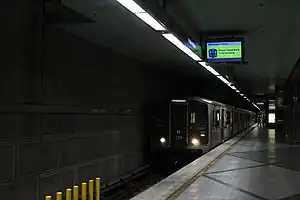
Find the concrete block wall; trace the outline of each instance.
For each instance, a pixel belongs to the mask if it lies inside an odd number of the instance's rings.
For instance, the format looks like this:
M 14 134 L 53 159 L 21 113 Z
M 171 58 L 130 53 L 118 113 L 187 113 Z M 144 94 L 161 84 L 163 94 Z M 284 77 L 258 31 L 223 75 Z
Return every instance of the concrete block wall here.
M 17 14 L 18 10 L 28 11 L 30 4 L 26 6 L 13 4 L 10 8 L 17 15 L 8 17 L 11 21 L 15 16 L 21 25 L 6 33 L 5 42 L 8 48 L 1 47 L 8 55 L 1 59 L 0 78 L 0 197 L 6 200 L 34 200 L 43 199 L 46 194 L 53 194 L 57 191 L 97 176 L 101 177 L 103 183 L 108 183 L 144 164 L 145 160 L 147 137 L 144 127 L 145 119 L 144 108 L 153 103 L 171 97 L 172 78 L 168 77 L 157 71 L 152 70 L 141 63 L 82 39 L 59 28 L 47 27 L 46 33 L 43 59 L 40 63 L 41 50 L 38 26 L 39 22 L 34 20 L 38 13 L 32 14 L 28 12 L 25 18 Z

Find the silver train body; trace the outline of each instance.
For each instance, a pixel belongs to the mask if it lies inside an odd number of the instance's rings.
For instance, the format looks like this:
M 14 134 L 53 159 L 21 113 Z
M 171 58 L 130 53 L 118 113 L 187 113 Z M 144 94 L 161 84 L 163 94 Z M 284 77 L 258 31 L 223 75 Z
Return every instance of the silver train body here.
M 172 150 L 172 152 L 182 152 L 205 153 L 216 146 L 220 144 L 244 130 L 248 128 L 255 123 L 256 113 L 247 110 L 236 108 L 232 106 L 209 100 L 196 97 L 178 100 L 173 100 L 169 104 L 167 109 L 166 109 L 158 115 L 155 121 L 155 127 L 151 135 L 150 143 L 152 152 L 166 150 Z

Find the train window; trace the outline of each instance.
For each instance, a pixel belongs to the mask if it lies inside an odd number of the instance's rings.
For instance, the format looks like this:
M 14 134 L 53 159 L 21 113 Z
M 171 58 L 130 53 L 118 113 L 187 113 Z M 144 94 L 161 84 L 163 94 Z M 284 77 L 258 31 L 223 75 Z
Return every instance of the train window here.
M 215 115 L 216 113 L 215 118 L 215 126 L 218 127 L 220 126 L 220 110 L 216 110 Z
M 194 112 L 192 114 L 191 112 L 190 120 L 191 125 L 192 124 L 196 123 L 196 113 Z
M 212 123 L 214 126 L 215 122 L 215 110 L 213 108 L 212 113 Z

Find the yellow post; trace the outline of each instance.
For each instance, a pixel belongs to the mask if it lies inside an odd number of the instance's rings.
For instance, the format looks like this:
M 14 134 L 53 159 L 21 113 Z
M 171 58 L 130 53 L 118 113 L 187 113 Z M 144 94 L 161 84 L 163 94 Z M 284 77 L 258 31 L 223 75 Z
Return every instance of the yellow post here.
M 56 200 L 62 200 L 62 192 L 57 192 L 56 195 Z
M 46 195 L 45 200 L 51 200 L 53 198 L 51 196 L 47 196 Z
M 79 187 L 75 185 L 73 188 L 73 200 L 79 200 Z
M 72 196 L 72 189 L 67 189 L 66 192 L 66 200 L 71 200 Z
M 94 186 L 94 181 L 93 180 L 89 180 L 89 200 L 93 200 Z
M 96 178 L 96 200 L 100 200 L 100 178 L 98 178 L 100 177 Z
M 81 194 L 81 200 L 86 200 L 87 192 L 87 184 L 86 183 L 82 183 L 82 186 L 81 191 L 82 189 Z

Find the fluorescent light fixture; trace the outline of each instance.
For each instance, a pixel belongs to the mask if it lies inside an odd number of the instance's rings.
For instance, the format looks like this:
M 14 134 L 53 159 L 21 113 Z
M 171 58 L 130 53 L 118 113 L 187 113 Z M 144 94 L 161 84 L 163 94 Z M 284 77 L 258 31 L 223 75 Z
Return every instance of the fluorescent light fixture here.
M 255 104 L 260 105 L 264 105 L 264 102 L 258 102 Z
M 187 102 L 186 101 L 186 100 L 175 99 L 173 100 L 172 101 L 172 102 L 183 103 Z
M 240 92 L 237 88 L 236 91 L 237 93 L 241 93 Z
M 223 77 L 221 76 L 217 76 L 217 78 L 218 78 L 224 83 L 228 85 L 230 82 Z
M 235 90 L 236 90 L 236 87 L 235 86 L 231 86 L 232 89 Z
M 136 1 L 130 0 L 117 0 L 117 2 L 118 2 L 130 11 L 135 14 L 138 13 L 142 13 L 146 11 L 144 10 L 136 3 L 134 2 Z
M 244 94 L 241 93 L 240 94 L 243 98 Z
M 201 61 L 201 58 L 197 55 L 190 49 L 186 46 L 176 37 L 171 33 L 164 33 L 166 34 L 162 34 L 164 38 L 165 37 L 168 40 L 173 44 L 179 48 L 179 49 L 185 53 L 194 60 L 197 61 Z
M 220 74 L 210 66 L 208 65 L 204 62 L 199 62 L 199 64 L 203 66 L 203 67 L 214 75 L 217 76 L 221 75 Z
M 202 134 L 199 136 L 204 137 L 205 137 L 205 134 Z
M 136 13 L 137 18 L 138 17 L 151 27 L 155 30 L 158 31 L 162 31 L 166 30 L 164 26 L 159 22 L 154 19 L 151 15 L 145 12 L 143 13 Z

